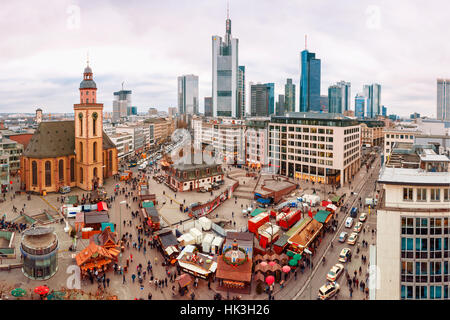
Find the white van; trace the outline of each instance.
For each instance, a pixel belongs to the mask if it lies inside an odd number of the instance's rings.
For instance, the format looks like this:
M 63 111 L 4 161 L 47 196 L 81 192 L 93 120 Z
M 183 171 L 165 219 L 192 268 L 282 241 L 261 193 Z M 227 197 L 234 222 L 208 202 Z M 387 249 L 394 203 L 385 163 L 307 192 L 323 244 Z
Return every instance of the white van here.
M 353 218 L 349 217 L 345 220 L 345 227 L 347 228 L 351 228 L 353 224 Z

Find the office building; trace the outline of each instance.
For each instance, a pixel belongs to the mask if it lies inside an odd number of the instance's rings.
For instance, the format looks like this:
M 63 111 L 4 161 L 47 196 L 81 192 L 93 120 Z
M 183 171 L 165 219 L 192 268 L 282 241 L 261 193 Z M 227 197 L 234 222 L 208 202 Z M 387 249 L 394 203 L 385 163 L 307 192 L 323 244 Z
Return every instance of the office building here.
M 441 120 L 445 120 L 449 121 L 450 119 L 450 79 L 437 79 L 437 119 Z
M 245 148 L 246 161 L 246 165 L 249 167 L 259 169 L 266 167 L 268 164 L 268 143 L 267 145 L 268 137 L 268 125 L 270 121 L 269 117 L 264 118 L 262 117 L 257 117 L 253 118 L 248 118 L 246 119 L 244 132 L 246 149 Z
M 448 156 L 440 153 L 434 145 L 428 144 L 398 143 L 393 149 L 389 158 L 380 173 L 378 183 L 382 188 L 377 206 L 376 245 L 376 259 L 371 260 L 371 264 L 377 266 L 374 281 L 375 300 L 449 300 L 449 284 L 450 278 L 448 265 L 450 254 L 449 240 L 450 228 L 450 177 L 449 166 L 450 160 Z
M 270 115 L 270 108 L 269 103 L 271 87 L 266 84 L 250 84 L 251 96 L 251 116 L 266 116 Z
M 359 119 L 364 119 L 365 117 L 365 111 L 367 106 L 368 100 L 365 96 L 361 94 L 357 94 L 355 98 L 355 117 L 357 117 Z
M 168 110 L 168 115 L 171 117 L 175 117 L 177 113 L 177 108 L 173 107 L 169 107 Z
M 198 107 L 199 101 L 198 95 L 199 89 L 198 76 L 190 74 L 192 75 L 185 75 L 178 77 L 178 111 L 180 115 L 186 114 L 191 115 L 198 114 Z
M 238 118 L 244 119 L 243 118 L 245 117 L 246 113 L 246 100 L 245 79 L 245 66 L 239 66 L 238 73 Z
M 117 92 L 114 92 L 113 109 L 113 113 L 112 122 L 114 123 L 118 123 L 124 120 L 128 115 L 128 113 L 131 107 L 131 97 L 132 91 L 130 90 L 123 90 L 123 89 Z
M 275 84 L 273 83 L 266 83 L 265 85 L 267 86 L 269 90 L 268 105 L 268 115 L 274 114 L 275 112 Z
M 366 115 L 369 118 L 375 118 L 379 115 L 381 115 L 381 85 L 377 84 L 372 84 L 370 85 L 364 85 L 364 96 L 367 98 Z
M 328 112 L 329 106 L 329 100 L 327 95 L 321 95 L 320 98 L 320 111 L 323 112 Z
M 269 168 L 275 173 L 298 179 L 341 186 L 351 181 L 360 168 L 360 124 L 356 120 L 336 114 L 311 112 L 307 113 L 288 113 L 283 116 L 272 116 L 269 125 Z
M 382 146 L 384 137 L 384 130 L 385 124 L 383 121 L 373 120 L 360 120 L 359 122 L 361 125 L 361 141 L 362 145 L 369 148 L 375 146 Z
M 319 111 L 321 110 L 320 105 L 321 73 L 321 60 L 315 58 L 315 53 L 312 53 L 305 49 L 305 50 L 301 52 L 301 57 L 300 62 L 301 66 L 300 89 L 300 112 Z
M 225 116 L 234 118 L 239 117 L 238 90 L 238 65 L 238 39 L 232 38 L 231 29 L 231 20 L 227 15 L 226 26 L 226 33 L 223 41 L 221 37 L 216 35 L 212 36 L 212 88 L 213 116 L 216 117 Z
M 288 78 L 285 85 L 285 93 L 284 97 L 285 105 L 285 112 L 295 112 L 296 87 L 294 83 L 293 85 L 292 79 Z
M 387 110 L 386 106 L 382 106 L 382 115 L 383 117 L 387 117 Z M 419 116 L 420 118 L 420 115 Z
M 341 81 L 334 85 L 330 86 L 328 90 L 328 97 L 329 101 L 328 106 L 328 113 L 343 113 L 346 111 L 350 110 L 350 101 L 351 85 L 349 82 Z
M 204 115 L 207 117 L 212 117 L 212 97 L 205 97 L 204 100 Z
M 280 95 L 282 94 L 278 95 L 278 100 L 276 104 L 276 114 L 278 115 L 282 115 L 286 112 L 286 108 L 285 95 Z

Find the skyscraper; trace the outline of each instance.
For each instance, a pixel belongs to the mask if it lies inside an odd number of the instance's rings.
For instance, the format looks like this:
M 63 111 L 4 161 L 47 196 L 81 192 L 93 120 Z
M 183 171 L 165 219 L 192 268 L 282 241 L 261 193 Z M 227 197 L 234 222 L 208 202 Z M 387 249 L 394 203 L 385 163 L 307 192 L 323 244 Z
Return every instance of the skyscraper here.
M 437 119 L 442 120 L 450 120 L 450 79 L 437 79 Z
M 180 115 L 189 114 L 189 115 L 198 114 L 198 90 L 199 92 L 198 76 L 192 74 L 190 75 L 184 75 L 178 77 L 178 110 Z
M 365 96 L 361 94 L 357 94 L 355 98 L 355 116 L 359 119 L 364 119 L 365 111 L 365 109 L 367 105 L 367 100 L 368 100 Z
M 379 115 L 381 114 L 381 85 L 376 83 L 374 84 L 368 85 L 364 85 L 364 96 L 368 99 L 366 109 L 366 114 L 367 118 L 375 118 Z
M 204 100 L 204 115 L 207 117 L 212 117 L 212 97 L 205 97 Z
M 350 97 L 351 85 L 349 82 L 341 81 L 334 85 L 329 87 L 328 92 L 328 97 L 329 101 L 328 106 L 328 112 L 333 113 L 344 113 L 344 111 L 348 111 L 350 108 Z
M 237 112 L 239 118 L 244 118 L 245 116 L 246 101 L 245 80 L 245 66 L 239 66 L 238 73 L 238 114 Z
M 300 112 L 317 111 L 321 111 L 320 104 L 320 96 L 321 74 L 321 60 L 315 58 L 315 53 L 311 53 L 306 49 L 301 52 L 301 62 L 300 60 L 301 67 L 300 90 Z
M 275 112 L 275 84 L 273 83 L 266 83 L 265 85 L 267 86 L 269 91 L 268 106 L 268 115 L 274 114 Z
M 287 112 L 286 109 L 285 95 L 280 95 L 282 94 L 278 95 L 278 100 L 276 104 L 276 115 L 283 115 Z
M 127 117 L 129 108 L 131 108 L 131 97 L 132 91 L 130 90 L 123 90 L 123 87 L 122 90 L 112 93 L 114 94 L 113 107 L 113 113 L 112 122 L 114 123 L 118 123 L 123 118 Z
M 250 88 L 251 92 L 251 116 L 269 116 L 270 114 L 269 106 L 270 88 L 267 84 L 251 84 Z
M 285 96 L 284 94 L 285 111 L 283 112 L 295 112 L 295 84 L 292 83 L 292 79 L 288 78 L 285 85 Z
M 382 106 L 382 116 L 387 117 L 387 108 L 384 106 Z
M 227 116 L 235 118 L 239 116 L 238 93 L 238 39 L 232 38 L 231 31 L 231 21 L 227 13 L 226 26 L 226 32 L 224 42 L 221 37 L 216 35 L 212 36 L 212 90 L 213 112 L 213 117 L 223 116 Z

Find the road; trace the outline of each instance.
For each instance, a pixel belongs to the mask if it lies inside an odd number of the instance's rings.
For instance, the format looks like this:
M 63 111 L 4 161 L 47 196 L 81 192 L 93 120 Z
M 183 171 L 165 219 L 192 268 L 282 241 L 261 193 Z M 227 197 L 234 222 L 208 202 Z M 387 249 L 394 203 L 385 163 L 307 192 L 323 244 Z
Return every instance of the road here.
M 305 275 L 312 274 L 306 283 L 299 292 L 295 295 L 294 299 L 301 300 L 312 300 L 316 299 L 319 288 L 327 282 L 326 275 L 333 265 L 338 263 L 338 255 L 343 248 L 347 247 L 352 250 L 352 258 L 351 262 L 344 263 L 344 267 L 349 273 L 352 278 L 354 275 L 354 271 L 359 269 L 360 266 L 363 266 L 361 275 L 357 274 L 357 278 L 366 282 L 365 278 L 365 270 L 368 266 L 368 258 L 365 266 L 361 260 L 361 255 L 369 257 L 369 246 L 375 244 L 376 238 L 371 231 L 376 228 L 376 215 L 373 210 L 364 224 L 365 232 L 360 231 L 356 244 L 353 246 L 346 243 L 341 243 L 337 240 L 341 232 L 346 231 L 349 235 L 354 229 L 345 228 L 344 223 L 345 219 L 349 216 L 350 210 L 353 206 L 358 206 L 361 212 L 368 212 L 368 208 L 361 209 L 359 205 L 360 196 L 364 204 L 365 197 L 373 197 L 380 168 L 380 158 L 378 155 L 367 174 L 363 167 L 358 174 L 360 177 L 360 183 L 353 189 L 355 194 L 349 197 L 346 202 L 349 209 L 347 214 L 339 213 L 339 225 L 337 231 L 331 234 L 327 234 L 320 247 L 326 247 L 325 252 L 321 251 L 320 257 L 314 257 L 314 262 L 313 270 L 306 268 Z M 337 299 L 350 299 L 350 293 L 344 273 L 338 280 L 341 289 Z M 354 286 L 353 291 L 353 299 L 364 299 L 364 293 Z M 369 245 L 367 248 L 362 248 L 362 240 L 368 241 Z M 321 261 L 325 255 L 326 261 L 323 265 Z M 333 243 L 333 248 L 330 247 L 330 238 Z M 358 246 L 360 250 L 359 254 L 356 254 Z

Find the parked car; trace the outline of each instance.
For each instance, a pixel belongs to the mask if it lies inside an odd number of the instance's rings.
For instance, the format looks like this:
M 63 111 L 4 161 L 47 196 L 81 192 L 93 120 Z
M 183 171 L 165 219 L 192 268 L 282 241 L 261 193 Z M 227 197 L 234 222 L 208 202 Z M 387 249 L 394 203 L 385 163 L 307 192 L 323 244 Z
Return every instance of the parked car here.
M 348 235 L 348 233 L 344 231 L 340 233 L 338 241 L 343 243 L 343 241 L 344 243 Z
M 359 218 L 359 221 L 362 222 L 366 221 L 367 217 L 367 213 L 363 212 L 363 214 L 362 212 Z
M 348 259 L 351 255 L 351 250 L 348 248 L 343 248 L 340 253 L 338 261 L 343 263 L 347 262 Z
M 358 234 L 354 232 L 353 234 L 352 232 L 348 238 L 347 243 L 351 245 L 355 245 L 358 235 Z
M 349 217 L 345 220 L 345 227 L 347 228 L 351 228 L 353 224 L 353 218 Z
M 333 282 L 337 280 L 340 276 L 342 273 L 344 269 L 344 267 L 342 264 L 338 263 L 331 268 L 326 277 L 328 281 Z
M 357 207 L 353 207 L 351 210 L 350 215 L 352 218 L 356 218 L 358 212 L 358 208 Z
M 319 290 L 318 297 L 321 300 L 325 300 L 329 299 L 335 295 L 339 292 L 340 288 L 339 284 L 335 282 L 331 282 L 322 286 Z
M 363 223 L 361 222 L 357 222 L 354 227 L 353 230 L 354 232 L 359 233 L 361 230 L 363 226 Z
M 71 191 L 71 187 L 69 186 L 63 186 L 61 187 L 60 187 L 59 191 L 61 194 L 65 194 L 70 192 Z

